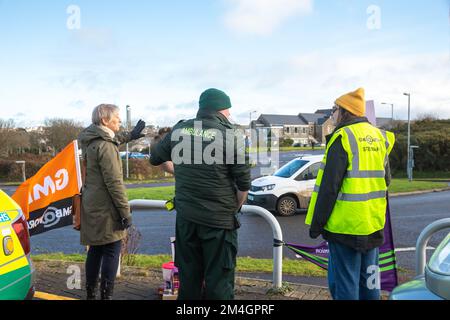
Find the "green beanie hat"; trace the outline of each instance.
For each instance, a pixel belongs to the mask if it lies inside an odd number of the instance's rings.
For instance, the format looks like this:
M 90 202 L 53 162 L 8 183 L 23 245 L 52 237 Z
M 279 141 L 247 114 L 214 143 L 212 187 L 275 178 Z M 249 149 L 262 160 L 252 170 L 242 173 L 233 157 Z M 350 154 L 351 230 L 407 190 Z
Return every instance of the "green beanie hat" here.
M 220 111 L 232 108 L 230 97 L 222 91 L 217 89 L 213 89 L 209 89 L 202 93 L 200 98 L 199 105 L 200 109 L 209 110 Z

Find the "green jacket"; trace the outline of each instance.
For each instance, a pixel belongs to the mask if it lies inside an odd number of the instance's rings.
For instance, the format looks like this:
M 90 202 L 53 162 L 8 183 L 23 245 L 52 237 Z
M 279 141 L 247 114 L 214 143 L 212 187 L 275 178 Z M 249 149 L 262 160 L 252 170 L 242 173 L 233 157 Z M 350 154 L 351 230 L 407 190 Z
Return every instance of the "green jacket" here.
M 239 209 L 237 205 L 237 189 L 244 192 L 250 190 L 251 184 L 250 168 L 243 141 L 243 137 L 237 134 L 235 126 L 230 123 L 226 117 L 216 112 L 200 110 L 196 119 L 180 122 L 173 129 L 159 144 L 152 146 L 150 164 L 157 166 L 168 161 L 174 161 L 176 184 L 176 190 L 175 205 L 178 215 L 189 221 L 214 228 L 227 229 L 236 229 L 236 215 Z M 217 161 L 210 162 L 205 158 L 200 157 L 201 161 L 195 162 L 196 157 L 206 154 L 213 155 Z M 231 146 L 235 152 L 228 152 L 229 160 L 225 151 L 227 147 L 226 142 L 235 141 Z M 203 140 L 198 151 L 193 142 L 199 139 Z M 201 121 L 203 130 L 196 130 L 195 121 Z M 187 160 L 180 164 L 179 154 Z M 187 147 L 179 152 L 183 145 Z M 226 140 L 227 134 L 232 138 Z
M 81 241 L 81 245 L 88 245 L 92 246 L 108 244 L 124 239 L 125 233 L 121 227 L 121 222 L 123 218 L 130 219 L 131 217 L 129 205 L 123 178 L 122 160 L 121 160 L 118 148 L 120 144 L 129 140 L 129 136 L 118 136 L 113 140 L 109 134 L 98 126 L 92 125 L 79 134 L 79 139 L 83 154 L 83 159 L 87 161 L 86 179 L 82 191 Z

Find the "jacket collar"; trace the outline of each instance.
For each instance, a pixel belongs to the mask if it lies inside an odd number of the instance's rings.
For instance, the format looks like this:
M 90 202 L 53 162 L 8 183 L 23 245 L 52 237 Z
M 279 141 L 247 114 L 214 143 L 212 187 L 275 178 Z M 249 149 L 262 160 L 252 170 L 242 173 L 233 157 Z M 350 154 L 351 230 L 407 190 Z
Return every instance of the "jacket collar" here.
M 333 132 L 332 134 L 326 136 L 326 143 L 328 144 L 331 139 L 336 132 L 341 129 L 348 126 L 360 123 L 365 123 L 363 122 L 369 123 L 369 120 L 366 118 L 368 117 L 358 117 L 349 121 L 342 123 L 338 126 L 336 128 Z
M 116 136 L 114 132 L 115 131 L 113 131 L 107 127 L 105 126 L 101 126 L 103 125 L 99 126 L 99 128 L 105 132 L 110 136 L 113 141 L 115 137 Z
M 206 110 L 202 109 L 198 111 L 197 115 L 196 120 L 211 120 L 219 123 L 229 128 L 233 128 L 233 126 L 225 116 L 219 112 L 210 110 Z

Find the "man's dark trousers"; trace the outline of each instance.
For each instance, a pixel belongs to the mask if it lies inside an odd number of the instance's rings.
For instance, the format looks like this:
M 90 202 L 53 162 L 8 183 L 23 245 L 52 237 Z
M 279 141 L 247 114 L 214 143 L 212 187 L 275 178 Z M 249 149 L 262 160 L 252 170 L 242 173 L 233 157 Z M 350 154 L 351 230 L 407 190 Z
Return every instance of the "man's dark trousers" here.
M 229 230 L 213 228 L 197 224 L 177 216 L 176 227 L 176 244 L 175 263 L 179 270 L 180 283 L 179 300 L 234 300 L 234 289 L 236 258 L 238 246 L 237 241 L 237 230 Z

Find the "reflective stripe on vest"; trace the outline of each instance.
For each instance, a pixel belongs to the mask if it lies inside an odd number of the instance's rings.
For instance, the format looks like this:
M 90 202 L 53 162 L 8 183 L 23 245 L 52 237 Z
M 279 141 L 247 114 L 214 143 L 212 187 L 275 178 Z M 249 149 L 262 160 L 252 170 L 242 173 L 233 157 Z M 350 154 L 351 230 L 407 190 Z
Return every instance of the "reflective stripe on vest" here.
M 324 159 L 321 165 L 307 215 L 306 223 L 311 225 L 329 150 L 337 138 L 341 136 L 344 149 L 348 155 L 348 167 L 332 213 L 325 229 L 334 233 L 360 235 L 368 235 L 380 230 L 384 227 L 385 220 L 386 198 L 385 168 L 391 151 L 395 142 L 394 133 L 381 131 L 367 123 L 359 123 L 336 131 L 328 144 Z
M 359 170 L 359 162 L 360 164 L 359 155 L 359 149 L 357 141 L 355 136 L 349 127 L 343 128 L 349 137 L 349 141 L 353 155 L 352 170 L 347 172 L 346 177 L 349 178 L 385 178 L 385 170 L 367 170 L 365 171 Z
M 352 202 L 356 202 L 365 201 L 382 198 L 385 198 L 387 193 L 386 191 L 375 191 L 377 192 L 373 192 L 365 194 L 347 194 L 339 193 L 337 200 L 347 201 Z M 314 192 L 318 193 L 320 189 L 320 187 L 316 185 L 314 188 Z

